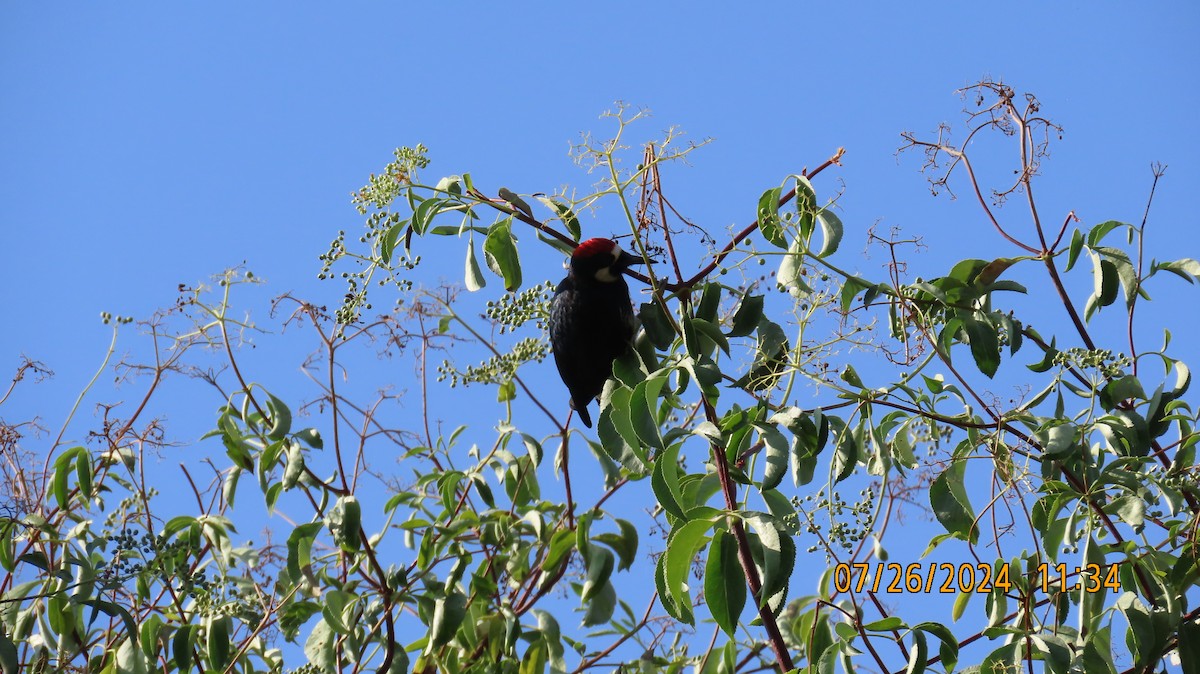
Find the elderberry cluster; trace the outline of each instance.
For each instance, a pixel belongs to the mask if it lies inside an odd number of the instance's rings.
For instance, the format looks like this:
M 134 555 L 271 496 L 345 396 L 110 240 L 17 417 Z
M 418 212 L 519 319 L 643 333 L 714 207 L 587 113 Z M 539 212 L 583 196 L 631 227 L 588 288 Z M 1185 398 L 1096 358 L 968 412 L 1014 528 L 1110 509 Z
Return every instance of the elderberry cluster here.
M 511 381 L 520 365 L 531 361 L 540 362 L 549 354 L 548 343 L 542 339 L 526 338 L 517 342 L 509 352 L 496 355 L 484 361 L 477 366 L 468 366 L 465 371 L 459 371 L 447 359 L 438 366 L 438 382 L 449 380 L 452 389 L 460 384 L 465 386 L 473 383 L 496 384 Z
M 323 280 L 334 277 L 331 271 L 331 265 L 337 260 L 346 255 L 345 238 L 345 230 L 339 230 L 337 235 L 331 243 L 328 251 L 317 258 L 322 262 L 322 269 L 318 275 L 318 279 Z
M 100 313 L 103 324 L 107 325 L 115 320 L 117 324 L 128 324 L 133 322 L 133 317 L 119 316 L 121 315 L 114 316 L 109 312 L 105 311 Z
M 192 576 L 188 571 L 190 567 L 188 561 L 194 551 L 187 539 L 179 538 L 172 540 L 163 534 L 156 535 L 149 532 L 138 533 L 135 529 L 125 527 L 121 531 L 107 536 L 106 540 L 113 546 L 111 563 L 101 572 L 106 579 L 115 581 L 148 571 L 155 575 L 181 580 L 184 588 L 197 587 L 208 588 L 209 582 L 203 570 Z
M 1055 353 L 1053 357 L 1054 364 L 1061 366 L 1072 366 L 1084 369 L 1097 369 L 1105 378 L 1113 378 L 1121 376 L 1132 363 L 1131 359 L 1123 354 L 1114 354 L 1111 350 L 1105 349 L 1090 350 L 1076 347 Z
M 428 166 L 430 160 L 426 155 L 428 148 L 422 144 L 418 144 L 414 147 L 402 147 L 394 150 L 394 161 L 387 164 L 380 175 L 371 174 L 368 184 L 352 194 L 352 201 L 359 213 L 365 215 L 370 208 L 384 209 L 398 197 L 404 189 L 417 181 L 417 171 Z
M 498 324 L 500 334 L 504 334 L 531 321 L 536 321 L 539 332 L 545 332 L 545 320 L 548 314 L 548 306 L 554 290 L 554 283 L 544 282 L 518 293 L 509 293 L 502 296 L 497 300 L 487 302 L 485 316 Z
M 811 494 L 805 497 L 806 501 L 815 501 L 815 508 L 827 511 L 832 522 L 825 538 L 832 545 L 847 551 L 851 550 L 871 532 L 871 520 L 875 505 L 876 494 L 873 488 L 867 487 L 858 492 L 861 498 L 857 503 L 848 504 L 836 490 L 830 498 L 823 495 L 819 498 Z M 808 527 L 809 533 L 818 533 L 822 526 L 811 522 Z M 816 544 L 808 548 L 809 553 L 819 549 Z

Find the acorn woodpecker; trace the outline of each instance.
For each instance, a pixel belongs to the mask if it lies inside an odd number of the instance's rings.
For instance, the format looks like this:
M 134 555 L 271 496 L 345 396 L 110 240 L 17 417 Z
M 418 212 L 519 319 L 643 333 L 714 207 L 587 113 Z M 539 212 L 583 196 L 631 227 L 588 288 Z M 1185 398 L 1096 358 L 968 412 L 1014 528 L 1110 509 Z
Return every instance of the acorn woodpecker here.
M 586 406 L 600 394 L 607 379 L 611 376 L 613 361 L 628 351 L 634 336 L 636 325 L 628 288 L 622 273 L 630 264 L 647 262 L 624 251 L 611 239 L 593 238 L 579 244 L 572 254 L 568 274 L 558 286 L 551 305 L 549 326 L 551 346 L 559 373 L 571 396 L 571 405 L 578 413 L 584 425 L 590 428 L 593 424 Z

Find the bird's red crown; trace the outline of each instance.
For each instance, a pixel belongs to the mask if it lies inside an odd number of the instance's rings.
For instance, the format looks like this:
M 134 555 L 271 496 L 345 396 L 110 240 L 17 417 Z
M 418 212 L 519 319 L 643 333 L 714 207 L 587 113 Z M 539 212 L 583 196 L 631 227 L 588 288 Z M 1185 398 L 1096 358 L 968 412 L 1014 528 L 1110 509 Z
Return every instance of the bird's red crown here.
M 611 254 L 613 250 L 617 245 L 613 240 L 605 238 L 593 238 L 580 243 L 575 249 L 572 254 L 572 259 L 585 259 L 601 254 Z

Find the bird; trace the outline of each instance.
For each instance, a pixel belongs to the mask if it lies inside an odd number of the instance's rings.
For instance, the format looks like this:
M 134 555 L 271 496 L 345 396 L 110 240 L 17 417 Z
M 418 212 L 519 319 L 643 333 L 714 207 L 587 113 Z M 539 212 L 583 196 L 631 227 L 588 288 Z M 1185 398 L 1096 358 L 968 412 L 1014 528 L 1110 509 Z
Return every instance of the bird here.
M 551 303 L 549 325 L 551 349 L 560 375 L 570 394 L 570 403 L 586 427 L 593 427 L 587 405 L 601 393 L 607 379 L 612 375 L 613 362 L 630 349 L 637 325 L 627 284 L 622 274 L 631 264 L 646 264 L 646 260 L 622 250 L 615 241 L 605 238 L 592 238 L 579 244 L 572 253 L 567 275 L 558 285 Z

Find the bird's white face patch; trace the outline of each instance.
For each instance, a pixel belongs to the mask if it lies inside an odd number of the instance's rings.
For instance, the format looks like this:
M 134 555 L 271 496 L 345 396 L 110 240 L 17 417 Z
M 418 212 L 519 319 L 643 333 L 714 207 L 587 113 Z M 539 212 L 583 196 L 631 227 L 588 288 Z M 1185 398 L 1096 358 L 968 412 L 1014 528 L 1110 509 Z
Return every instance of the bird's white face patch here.
M 610 265 L 597 270 L 594 275 L 595 279 L 600 282 L 611 283 L 616 282 L 619 278 L 619 274 L 614 274 Z M 612 262 L 615 263 L 621 256 L 623 251 L 618 245 L 614 245 L 611 254 L 613 258 Z

